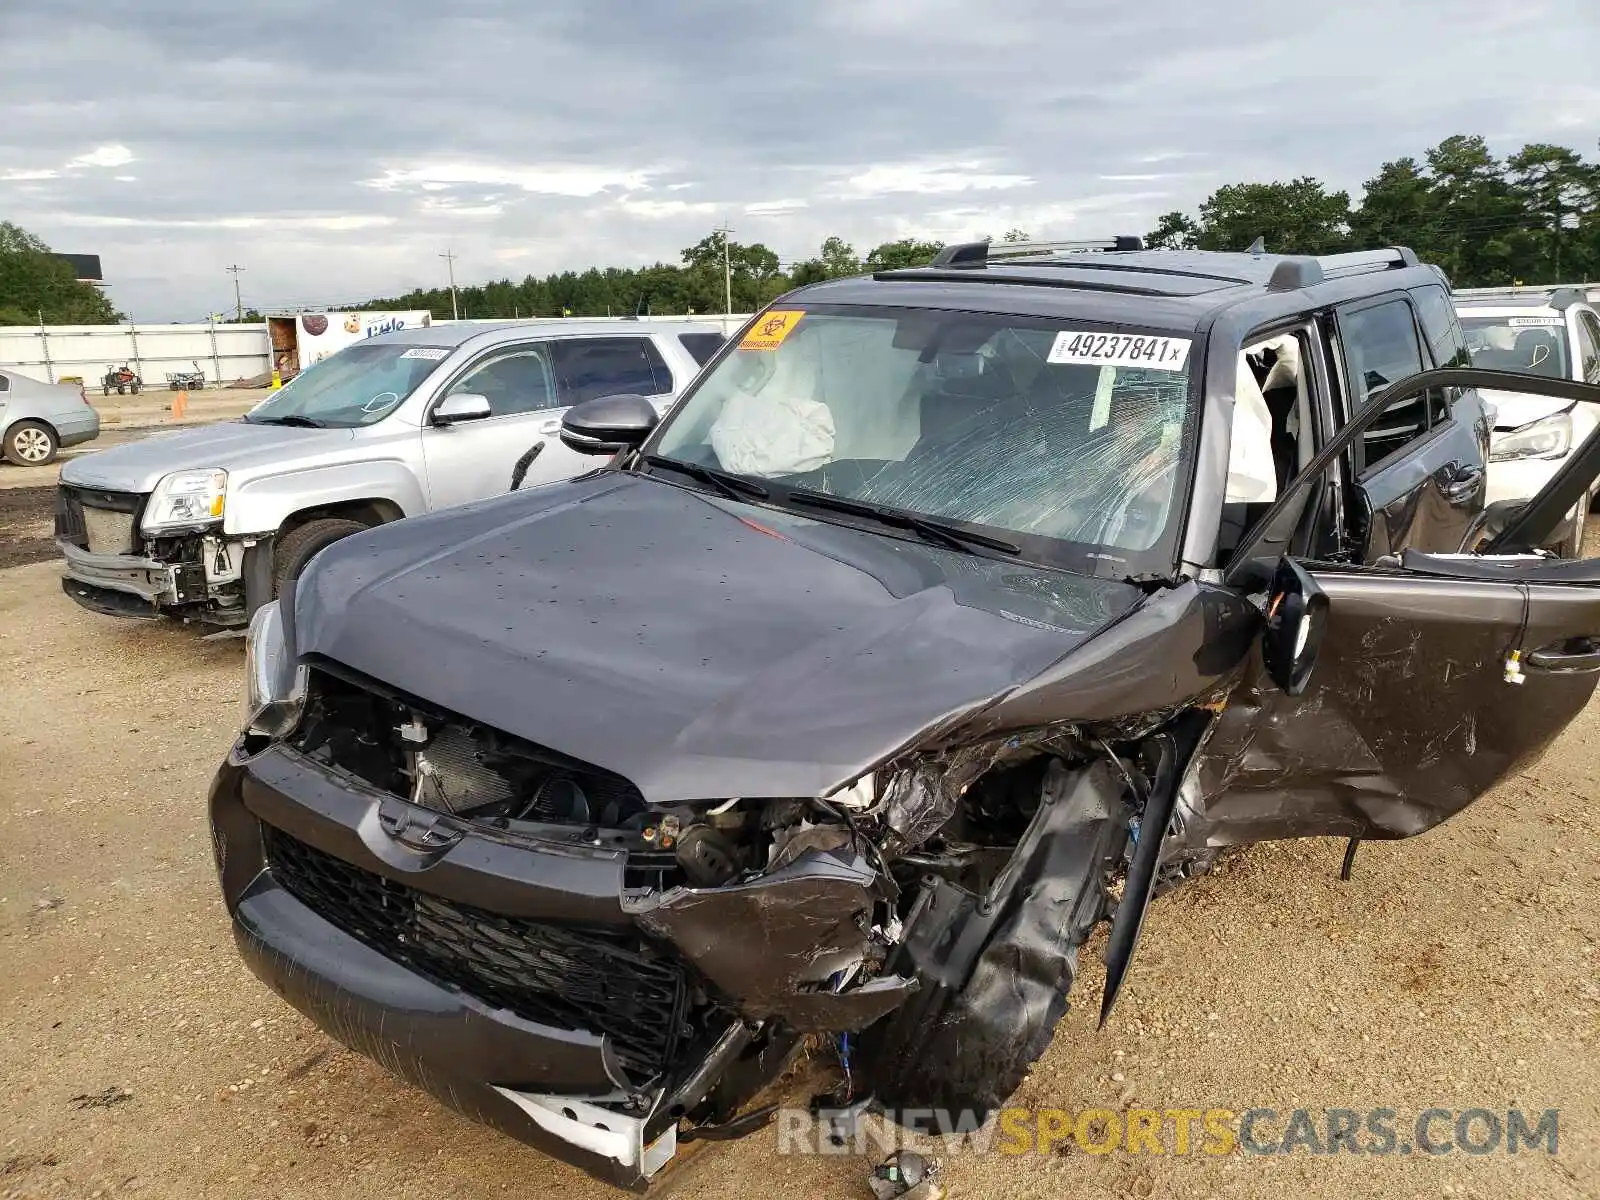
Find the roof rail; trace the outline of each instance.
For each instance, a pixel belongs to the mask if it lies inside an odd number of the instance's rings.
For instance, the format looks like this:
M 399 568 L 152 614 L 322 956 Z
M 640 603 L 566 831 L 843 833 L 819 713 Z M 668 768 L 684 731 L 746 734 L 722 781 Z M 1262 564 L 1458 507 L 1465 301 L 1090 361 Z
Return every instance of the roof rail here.
M 987 241 L 953 244 L 942 249 L 930 263 L 932 267 L 977 268 L 995 260 L 1053 256 L 1057 254 L 1144 250 L 1143 237 L 1132 235 L 1120 235 L 1112 238 L 1070 241 L 1036 242 L 1009 242 L 995 243 Z
M 1419 266 L 1419 260 L 1413 251 L 1404 247 L 1391 247 L 1380 250 L 1343 253 L 1318 256 L 1298 256 L 1286 258 L 1274 269 L 1268 284 L 1269 291 L 1289 291 L 1313 286 L 1326 280 L 1350 275 Z

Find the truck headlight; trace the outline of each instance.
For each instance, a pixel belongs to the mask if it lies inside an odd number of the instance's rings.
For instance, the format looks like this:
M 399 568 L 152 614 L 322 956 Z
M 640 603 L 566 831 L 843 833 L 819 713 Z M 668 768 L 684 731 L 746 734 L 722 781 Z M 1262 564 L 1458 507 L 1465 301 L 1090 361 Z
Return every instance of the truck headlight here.
M 1560 412 L 1513 431 L 1496 432 L 1492 434 L 1490 461 L 1507 461 L 1527 459 L 1554 459 L 1564 457 L 1572 446 L 1573 424 L 1570 412 Z
M 148 533 L 205 525 L 220 520 L 223 516 L 226 502 L 227 472 L 220 469 L 181 470 L 167 475 L 159 481 L 146 506 L 141 527 Z
M 274 738 L 284 737 L 296 727 L 305 704 L 308 671 L 303 665 L 297 665 L 286 639 L 279 603 L 275 601 L 262 605 L 252 617 L 246 636 L 246 729 L 248 733 Z

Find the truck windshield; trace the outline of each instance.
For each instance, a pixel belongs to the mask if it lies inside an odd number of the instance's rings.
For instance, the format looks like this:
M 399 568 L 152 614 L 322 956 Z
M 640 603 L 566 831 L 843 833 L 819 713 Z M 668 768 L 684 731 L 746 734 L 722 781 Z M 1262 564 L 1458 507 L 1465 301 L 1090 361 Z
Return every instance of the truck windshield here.
M 1565 319 L 1559 315 L 1471 315 L 1463 311 L 1460 319 L 1474 367 L 1537 374 L 1557 378 L 1569 378 L 1568 353 Z
M 1191 396 L 1190 337 L 1088 322 L 926 310 L 812 306 L 765 313 L 673 412 L 649 449 L 654 454 L 760 481 L 773 503 L 818 517 L 815 492 L 988 531 L 1019 547 L 1025 557 L 1095 574 L 1135 575 L 1169 569 Z
M 395 410 L 450 353 L 448 348 L 369 342 L 348 346 L 300 374 L 248 413 L 245 419 L 252 423 L 300 425 L 315 427 L 355 427 L 373 424 Z

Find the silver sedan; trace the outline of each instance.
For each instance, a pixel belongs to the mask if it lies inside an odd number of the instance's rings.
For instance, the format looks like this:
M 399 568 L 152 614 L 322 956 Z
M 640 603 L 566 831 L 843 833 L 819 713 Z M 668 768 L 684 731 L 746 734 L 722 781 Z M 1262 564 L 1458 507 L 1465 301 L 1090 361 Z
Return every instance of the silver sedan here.
M 0 453 L 8 462 L 25 466 L 43 465 L 53 461 L 60 448 L 92 440 L 100 434 L 100 416 L 89 401 L 85 389 L 80 384 L 50 384 L 20 374 L 11 368 L 0 368 Z

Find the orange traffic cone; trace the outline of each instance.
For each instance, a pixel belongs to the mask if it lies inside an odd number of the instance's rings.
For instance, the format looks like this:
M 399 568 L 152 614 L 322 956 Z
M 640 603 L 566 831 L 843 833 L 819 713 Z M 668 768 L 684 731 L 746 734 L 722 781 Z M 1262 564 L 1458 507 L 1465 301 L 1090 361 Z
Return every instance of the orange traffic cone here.
M 180 389 L 172 404 L 171 409 L 173 414 L 176 419 L 183 419 L 187 405 L 188 397 L 186 389 Z

